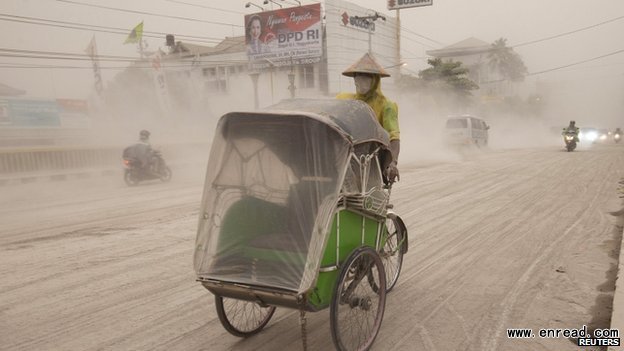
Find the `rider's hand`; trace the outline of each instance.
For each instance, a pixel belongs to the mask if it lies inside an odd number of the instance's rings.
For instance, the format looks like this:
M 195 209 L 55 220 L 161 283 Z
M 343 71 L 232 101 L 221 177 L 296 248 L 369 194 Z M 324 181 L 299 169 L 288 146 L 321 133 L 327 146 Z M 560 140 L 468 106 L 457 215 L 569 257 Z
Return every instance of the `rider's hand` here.
M 400 178 L 399 171 L 397 167 L 397 163 L 393 161 L 390 164 L 386 169 L 385 171 L 385 175 L 389 182 L 393 182 L 400 180 Z

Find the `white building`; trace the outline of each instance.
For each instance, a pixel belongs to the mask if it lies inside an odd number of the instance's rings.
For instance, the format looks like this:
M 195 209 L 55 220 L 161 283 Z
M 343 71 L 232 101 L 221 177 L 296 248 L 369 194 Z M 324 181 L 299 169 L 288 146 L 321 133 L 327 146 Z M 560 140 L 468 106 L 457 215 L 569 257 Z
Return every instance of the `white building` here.
M 208 111 L 217 116 L 236 109 L 253 109 L 255 105 L 261 108 L 291 97 L 289 75 L 294 76 L 295 97 L 332 96 L 342 91 L 354 91 L 353 79 L 342 76 L 341 72 L 370 50 L 375 58 L 394 75 L 399 73 L 399 57 L 397 39 L 397 22 L 395 18 L 377 15 L 374 11 L 344 0 L 326 0 L 322 9 L 323 53 L 318 63 L 294 65 L 269 65 L 258 71 L 251 69 L 248 60 L 244 36 L 226 38 L 215 47 L 198 46 L 179 42 L 171 46 L 171 51 L 162 57 L 162 68 L 172 106 L 181 105 L 196 111 Z M 393 90 L 393 79 L 384 79 L 383 84 L 384 91 Z M 257 93 L 254 87 L 254 77 L 257 77 Z

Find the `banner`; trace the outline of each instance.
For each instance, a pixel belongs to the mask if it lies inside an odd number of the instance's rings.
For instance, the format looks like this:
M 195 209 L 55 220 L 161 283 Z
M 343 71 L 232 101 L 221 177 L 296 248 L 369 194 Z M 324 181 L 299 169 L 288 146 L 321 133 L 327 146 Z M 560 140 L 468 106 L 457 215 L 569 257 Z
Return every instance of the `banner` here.
M 270 65 L 279 66 L 294 64 L 305 64 L 319 62 L 322 55 L 322 39 L 321 10 L 320 3 L 315 4 L 262 12 L 245 16 L 246 40 L 248 60 L 256 69 Z
M 91 41 L 85 51 L 89 56 L 91 58 L 94 76 L 94 85 L 98 96 L 101 97 L 103 92 L 103 86 L 100 69 L 97 48 L 95 38 L 95 36 L 93 36 Z
M 166 79 L 161 64 L 162 62 L 160 50 L 153 57 L 151 61 L 152 66 L 153 70 L 153 76 L 154 82 L 159 104 L 163 113 L 168 116 L 171 112 L 171 106 L 169 98 L 169 94 Z

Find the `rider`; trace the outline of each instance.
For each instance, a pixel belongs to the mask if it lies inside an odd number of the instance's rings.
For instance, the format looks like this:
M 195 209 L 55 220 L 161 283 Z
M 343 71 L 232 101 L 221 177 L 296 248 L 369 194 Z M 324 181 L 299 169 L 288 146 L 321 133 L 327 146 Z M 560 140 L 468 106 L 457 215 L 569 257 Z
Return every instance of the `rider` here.
M 390 146 L 392 157 L 392 161 L 383 173 L 390 182 L 400 178 L 397 166 L 400 149 L 400 133 L 398 119 L 398 108 L 397 104 L 387 99 L 383 94 L 380 87 L 381 78 L 390 76 L 376 60 L 367 52 L 361 59 L 345 70 L 342 74 L 348 77 L 353 77 L 356 89 L 356 93 L 341 93 L 337 95 L 337 99 L 357 99 L 365 102 L 372 108 L 376 115 L 378 121 L 389 134 L 390 138 Z
M 572 119 L 569 123 L 568 127 L 564 128 L 562 133 L 565 137 L 565 134 L 574 134 L 575 140 L 575 142 L 579 142 L 578 133 L 579 135 L 579 128 L 575 126 L 575 121 L 573 120 Z
M 151 134 L 148 130 L 141 130 L 139 134 L 139 141 L 136 145 L 137 151 L 139 155 L 139 159 L 141 163 L 142 168 L 147 169 L 151 169 L 155 163 L 154 151 L 152 150 L 149 138 Z

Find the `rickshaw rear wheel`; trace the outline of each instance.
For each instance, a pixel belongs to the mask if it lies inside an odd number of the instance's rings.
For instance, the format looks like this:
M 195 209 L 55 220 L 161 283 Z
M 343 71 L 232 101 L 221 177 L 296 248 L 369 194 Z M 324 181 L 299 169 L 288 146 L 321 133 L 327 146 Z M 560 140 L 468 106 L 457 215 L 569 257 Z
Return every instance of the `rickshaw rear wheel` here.
M 403 258 L 407 237 L 402 225 L 396 215 L 392 214 L 387 217 L 386 222 L 386 234 L 385 243 L 381 250 L 380 254 L 383 264 L 386 276 L 386 291 L 390 292 L 398 280 L 402 266 Z
M 219 319 L 224 328 L 232 335 L 240 337 L 249 337 L 259 332 L 264 328 L 271 318 L 275 311 L 276 307 L 274 306 L 263 307 L 258 303 L 250 301 L 215 296 L 215 305 Z
M 368 350 L 372 345 L 380 329 L 385 308 L 386 289 L 374 289 L 369 279 L 374 279 L 376 286 L 386 286 L 385 273 L 382 261 L 377 251 L 369 247 L 360 247 L 351 253 L 341 268 L 330 307 L 330 322 L 332 338 L 336 348 L 341 351 L 352 350 Z

